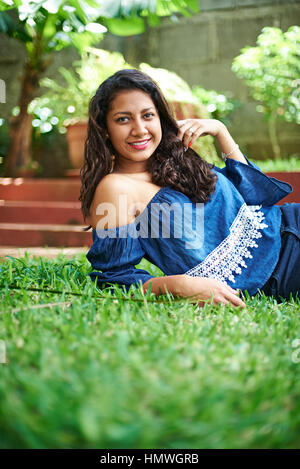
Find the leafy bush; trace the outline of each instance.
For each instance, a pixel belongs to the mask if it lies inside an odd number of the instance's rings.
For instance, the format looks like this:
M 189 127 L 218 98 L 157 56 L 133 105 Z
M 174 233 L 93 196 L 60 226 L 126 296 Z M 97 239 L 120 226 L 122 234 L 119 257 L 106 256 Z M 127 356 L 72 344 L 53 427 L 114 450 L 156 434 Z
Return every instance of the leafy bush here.
M 80 120 L 86 120 L 88 115 L 89 102 L 101 82 L 120 69 L 125 68 L 132 68 L 124 59 L 121 53 L 115 52 L 110 52 L 100 49 L 92 48 L 88 48 L 87 52 L 83 53 L 81 59 L 73 63 L 74 69 L 70 70 L 63 67 L 58 68 L 63 80 L 63 85 L 57 80 L 47 78 L 41 79 L 41 85 L 49 90 L 41 97 L 34 100 L 29 107 L 29 112 L 37 114 L 48 114 L 48 119 L 44 120 L 40 119 L 40 125 L 46 125 L 50 132 L 52 126 L 51 119 L 55 118 L 60 127 L 73 123 Z
M 208 90 L 199 86 L 195 86 L 192 88 L 192 92 L 196 99 L 204 105 L 213 118 L 221 121 L 227 126 L 229 125 L 230 121 L 228 117 L 232 112 L 240 106 L 240 102 L 233 98 L 233 94 L 229 92 L 220 93 L 214 90 Z
M 276 133 L 276 123 L 277 117 L 288 122 L 295 122 L 300 125 L 300 51 L 300 27 L 296 26 L 292 26 L 284 34 L 280 28 L 265 27 L 257 39 L 257 47 L 245 47 L 240 55 L 235 58 L 232 65 L 232 70 L 236 73 L 239 78 L 244 78 L 253 98 L 260 102 L 256 109 L 265 115 L 269 124 L 269 133 L 275 158 L 280 157 L 280 150 Z
M 65 126 L 83 120 L 87 120 L 89 103 L 98 86 L 107 78 L 120 69 L 133 68 L 119 52 L 110 52 L 100 49 L 88 48 L 88 52 L 84 53 L 79 61 L 74 62 L 74 71 L 61 67 L 59 71 L 64 81 L 64 85 L 53 79 L 44 78 L 40 84 L 49 89 L 43 96 L 34 100 L 29 107 L 30 112 L 34 114 L 33 125 L 40 129 L 41 133 L 50 131 L 54 125 L 58 124 L 62 133 L 66 131 Z M 175 73 L 164 69 L 152 67 L 142 62 L 138 68 L 153 78 L 159 85 L 167 100 L 179 104 L 184 117 L 191 117 L 191 110 L 187 108 L 187 103 L 192 105 L 193 117 L 209 118 L 210 114 L 206 105 L 202 104 L 201 100 L 184 80 Z M 196 142 L 194 148 L 206 159 L 214 163 L 219 161 L 214 145 L 214 138 L 207 135 Z

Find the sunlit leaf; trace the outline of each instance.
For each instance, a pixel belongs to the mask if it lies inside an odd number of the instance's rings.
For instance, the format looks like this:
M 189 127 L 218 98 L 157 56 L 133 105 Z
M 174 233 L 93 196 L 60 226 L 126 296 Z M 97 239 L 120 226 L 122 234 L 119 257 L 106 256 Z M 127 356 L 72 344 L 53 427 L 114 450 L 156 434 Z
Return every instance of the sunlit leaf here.
M 111 33 L 120 36 L 124 36 L 142 34 L 145 30 L 145 24 L 143 19 L 138 17 L 131 18 L 110 18 L 105 20 L 105 23 Z

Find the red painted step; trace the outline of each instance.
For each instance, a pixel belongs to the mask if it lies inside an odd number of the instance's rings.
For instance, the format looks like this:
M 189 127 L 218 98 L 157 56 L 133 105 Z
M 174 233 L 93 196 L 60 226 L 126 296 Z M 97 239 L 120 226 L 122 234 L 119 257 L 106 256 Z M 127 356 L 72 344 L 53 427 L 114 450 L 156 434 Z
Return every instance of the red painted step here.
M 24 178 L 0 178 L 0 199 L 6 200 L 25 201 L 70 201 L 74 202 L 78 201 L 80 191 L 81 183 L 79 179 L 52 179 Z
M 37 223 L 56 224 L 79 225 L 84 225 L 80 202 L 50 202 L 46 201 L 42 202 L 34 201 L 22 201 L 0 200 L 0 223 Z
M 273 177 L 281 181 L 287 182 L 292 185 L 293 189 L 293 192 L 280 201 L 277 205 L 281 205 L 287 203 L 300 203 L 300 171 L 298 172 L 270 172 L 266 173 L 268 176 Z
M 10 223 L 0 223 L 0 245 L 5 246 L 25 246 L 29 247 L 38 246 L 45 246 L 54 247 L 58 246 L 63 247 L 78 247 L 91 246 L 92 242 L 92 235 L 91 231 L 87 232 L 81 230 L 86 226 L 57 225 L 53 224 L 49 225 L 45 224 L 32 224 Z
M 86 226 L 83 220 L 78 199 L 80 191 L 80 179 L 46 179 L 0 178 L 0 246 L 21 246 L 33 247 L 37 246 L 62 247 L 75 247 L 92 246 L 92 236 L 91 231 L 83 233 L 82 228 Z M 278 205 L 289 202 L 300 202 L 300 172 L 272 172 L 267 175 L 289 183 L 293 186 L 294 191 L 282 200 Z
M 79 178 L 53 179 L 23 178 L 0 178 L 0 199 L 4 200 L 25 201 L 63 201 L 78 202 L 80 191 L 81 183 Z M 289 202 L 300 202 L 300 172 L 268 172 L 267 175 L 286 182 L 290 183 L 294 189 L 293 193 L 286 197 L 282 203 Z
M 80 209 L 81 205 L 78 199 L 80 191 L 80 179 L 44 179 L 0 178 L 0 246 L 19 246 L 34 247 L 38 246 L 61 247 L 89 247 L 92 243 L 92 236 L 91 231 L 85 232 L 81 229 L 87 226 L 84 222 Z

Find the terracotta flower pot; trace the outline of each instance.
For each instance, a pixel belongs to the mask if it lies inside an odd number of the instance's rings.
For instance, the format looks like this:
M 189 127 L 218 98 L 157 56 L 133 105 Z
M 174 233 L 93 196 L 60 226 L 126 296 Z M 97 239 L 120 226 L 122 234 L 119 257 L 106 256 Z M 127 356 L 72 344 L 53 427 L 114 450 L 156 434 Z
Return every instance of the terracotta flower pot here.
M 84 160 L 84 146 L 87 134 L 87 122 L 79 122 L 72 124 L 67 125 L 67 133 L 66 135 L 68 144 L 69 152 L 69 156 L 71 164 L 74 169 L 79 169 L 82 167 Z
M 17 170 L 17 171 L 16 177 L 27 178 L 31 178 L 35 177 L 36 173 L 37 173 L 37 169 L 31 168 L 21 168 Z
M 205 106 L 199 104 L 187 103 L 175 101 L 168 102 L 174 111 L 177 120 L 182 120 L 190 118 L 209 118 L 209 114 Z

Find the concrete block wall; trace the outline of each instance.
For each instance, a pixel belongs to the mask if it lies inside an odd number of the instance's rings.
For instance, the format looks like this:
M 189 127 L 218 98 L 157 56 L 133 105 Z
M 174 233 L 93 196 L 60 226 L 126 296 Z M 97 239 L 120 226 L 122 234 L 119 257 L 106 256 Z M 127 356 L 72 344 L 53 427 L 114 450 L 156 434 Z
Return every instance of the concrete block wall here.
M 279 27 L 286 31 L 291 25 L 300 25 L 300 1 L 278 0 L 199 0 L 201 13 L 189 18 L 180 18 L 176 23 L 166 19 L 161 26 L 147 31 L 144 35 L 119 40 L 108 34 L 102 45 L 109 50 L 120 50 L 127 60 L 136 65 L 142 61 L 147 62 L 156 67 L 162 67 L 174 71 L 184 78 L 191 85 L 199 85 L 208 89 L 215 89 L 220 92 L 229 91 L 244 105 L 232 115 L 232 123 L 230 130 L 244 151 L 252 158 L 265 159 L 272 155 L 267 126 L 263 116 L 256 111 L 257 103 L 251 98 L 248 87 L 231 70 L 232 61 L 246 45 L 255 46 L 257 37 L 265 26 Z M 278 134 L 283 157 L 296 153 L 300 154 L 300 134 L 298 125 L 279 121 L 278 126 Z
M 108 34 L 98 46 L 110 50 L 117 50 L 123 53 L 127 61 L 137 66 L 140 62 L 147 62 L 154 66 L 167 68 L 178 73 L 191 85 L 200 85 L 208 89 L 215 89 L 221 92 L 230 91 L 243 103 L 242 107 L 233 114 L 230 132 L 250 158 L 264 159 L 272 154 L 268 136 L 267 126 L 262 115 L 256 112 L 256 103 L 251 99 L 247 86 L 231 72 L 232 61 L 245 45 L 255 46 L 257 36 L 264 26 L 277 26 L 286 31 L 290 26 L 300 24 L 300 0 L 199 0 L 201 12 L 191 18 L 180 18 L 176 23 L 165 20 L 160 27 L 149 30 L 143 35 L 121 38 Z M 6 104 L 0 103 L 0 117 L 7 118 L 11 107 L 16 105 L 19 92 L 19 81 L 25 56 L 22 47 L 18 41 L 0 35 L 0 79 L 5 80 L 7 95 Z M 278 134 L 283 157 L 296 153 L 300 154 L 300 140 L 299 125 L 281 122 L 278 126 Z M 72 63 L 79 56 L 73 47 L 55 54 L 53 62 L 46 75 L 52 77 L 58 77 L 57 69 L 62 65 L 71 67 Z

